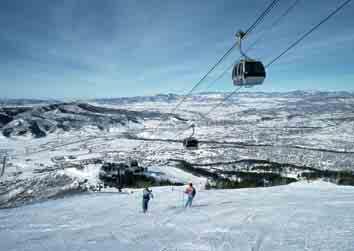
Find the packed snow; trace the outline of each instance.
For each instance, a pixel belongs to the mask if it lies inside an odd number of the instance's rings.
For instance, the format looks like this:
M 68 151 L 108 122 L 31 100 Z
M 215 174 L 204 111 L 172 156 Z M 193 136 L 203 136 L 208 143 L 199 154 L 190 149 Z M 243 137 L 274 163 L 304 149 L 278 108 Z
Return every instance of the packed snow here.
M 351 251 L 354 246 L 354 215 L 352 211 L 354 204 L 354 188 L 317 181 L 312 183 L 300 182 L 285 186 L 266 188 L 229 190 L 198 190 L 192 208 L 183 209 L 184 198 L 181 187 L 167 187 L 153 188 L 154 199 L 151 200 L 148 214 L 143 214 L 141 208 L 142 190 L 128 190 L 122 193 L 111 192 L 103 193 L 90 193 L 12 209 L 1 210 L 0 221 L 0 229 L 1 249 L 9 251 L 28 250 L 50 250 L 54 251 L 65 250 L 126 250 L 204 251 L 245 250 L 289 250 L 332 250 Z

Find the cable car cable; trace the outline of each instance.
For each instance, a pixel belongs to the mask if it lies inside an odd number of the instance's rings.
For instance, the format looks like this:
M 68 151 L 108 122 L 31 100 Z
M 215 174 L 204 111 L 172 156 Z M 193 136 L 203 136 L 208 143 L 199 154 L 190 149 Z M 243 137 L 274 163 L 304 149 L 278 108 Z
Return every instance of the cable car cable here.
M 285 54 L 293 48 L 298 44 L 304 39 L 317 29 L 323 24 L 327 21 L 342 9 L 352 1 L 353 0 L 347 0 L 339 6 L 327 16 L 323 19 L 316 25 L 309 30 L 309 31 L 304 34 L 297 40 L 293 43 L 279 55 L 270 61 L 265 67 L 267 68 L 277 61 L 278 60 Z
M 243 86 L 241 86 L 232 92 L 227 96 L 220 102 L 218 103 L 214 106 L 207 112 L 202 115 L 205 116 L 205 117 L 215 110 L 217 108 L 223 103 L 229 99 L 239 91 Z M 186 129 L 185 130 L 180 132 L 173 137 L 173 138 L 177 138 L 184 133 Z M 163 144 L 162 146 L 161 146 L 157 148 L 153 151 L 155 153 L 165 147 Z M 156 160 L 150 160 L 146 166 L 147 168 L 151 166 L 151 164 Z M 189 126 L 187 129 L 188 129 L 191 127 Z M 143 158 L 142 162 L 144 160 Z
M 207 90 L 212 86 L 219 80 L 223 78 L 228 71 L 232 69 L 232 66 L 237 62 L 233 63 L 226 68 L 222 73 L 209 84 L 206 88 Z
M 281 0 L 273 0 L 272 2 L 267 8 L 249 28 L 245 32 L 243 37 L 247 36 L 250 33 L 259 25 L 270 12 L 280 1 Z
M 228 95 L 221 101 L 212 107 L 212 108 L 206 113 L 202 115 L 205 116 L 205 117 L 209 115 L 211 113 L 217 108 L 221 105 L 226 101 L 229 99 L 239 91 L 243 86 L 240 86 L 240 87 L 236 89 Z
M 205 117 L 209 115 L 211 113 L 223 103 L 225 102 L 238 92 L 243 86 L 240 86 L 240 87 L 236 89 L 227 96 L 221 101 L 214 106 L 207 112 L 203 114 L 201 114 Z M 188 128 L 185 129 L 179 133 L 173 136 L 172 138 L 177 138 L 181 135 L 188 129 L 191 127 L 189 125 Z M 166 146 L 161 146 L 159 147 L 152 152 L 156 152 L 165 147 Z M 152 162 L 154 162 L 154 160 L 152 160 L 145 166 L 148 167 L 149 167 Z M 144 160 L 145 159 L 141 160 L 144 161 Z M 194 135 L 194 132 L 193 133 Z
M 273 30 L 276 26 L 280 24 L 280 23 L 283 19 L 285 17 L 293 10 L 300 1 L 301 0 L 295 0 L 278 18 L 272 23 L 267 27 L 265 31 L 269 31 Z M 263 36 L 259 36 L 246 50 L 245 52 L 247 52 L 252 49 L 257 44 L 262 40 Z
M 187 99 L 194 91 L 196 89 L 200 86 L 207 77 L 224 59 L 239 45 L 239 41 L 236 41 L 217 62 L 217 63 L 213 65 L 209 71 L 198 81 L 182 99 L 170 112 L 170 113 L 174 113 Z M 273 0 L 268 6 L 256 20 L 246 31 L 241 39 L 245 39 L 264 19 L 270 12 L 278 3 L 281 0 Z M 156 127 L 151 129 L 154 131 L 159 128 L 162 123 L 162 120 Z M 140 148 L 144 143 L 143 143 L 135 148 Z

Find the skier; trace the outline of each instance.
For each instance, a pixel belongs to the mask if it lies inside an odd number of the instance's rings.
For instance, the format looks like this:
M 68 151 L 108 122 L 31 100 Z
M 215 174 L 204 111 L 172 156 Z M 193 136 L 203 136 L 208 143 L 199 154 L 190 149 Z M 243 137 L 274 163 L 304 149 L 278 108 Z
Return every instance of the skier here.
M 146 213 L 148 209 L 148 204 L 150 199 L 154 197 L 153 196 L 151 189 L 150 191 L 148 187 L 146 187 L 143 191 L 143 202 L 142 200 L 143 213 Z
M 190 207 L 192 206 L 192 202 L 196 194 L 196 190 L 192 183 L 189 183 L 189 185 L 186 189 L 185 192 L 187 195 L 187 201 L 185 205 L 185 208 Z

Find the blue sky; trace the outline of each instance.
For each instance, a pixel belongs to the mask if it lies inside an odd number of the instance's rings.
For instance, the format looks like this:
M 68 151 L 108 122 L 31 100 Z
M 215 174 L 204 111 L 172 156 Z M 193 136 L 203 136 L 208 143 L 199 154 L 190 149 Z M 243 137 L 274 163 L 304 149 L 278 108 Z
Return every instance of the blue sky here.
M 272 0 L 235 1 L 237 0 L 174 0 L 126 1 L 115 0 L 87 1 L 75 0 L 50 1 L 44 0 L 0 0 L 0 98 L 90 98 L 147 95 L 172 92 L 183 93 L 190 89 L 226 51 L 234 42 L 234 35 L 238 29 L 247 29 Z M 253 89 L 257 91 L 283 91 L 316 89 L 323 90 L 341 90 L 354 91 L 354 1 L 267 70 L 268 77 L 262 86 Z M 344 0 L 298 0 L 298 3 L 288 15 L 277 21 L 287 8 L 293 4 L 296 0 L 281 0 L 279 4 L 264 21 L 248 38 L 244 44 L 245 49 L 254 42 L 258 41 L 249 52 L 249 56 L 259 59 L 266 63 L 276 56 L 298 37 L 317 23 Z M 210 81 L 240 56 L 235 50 L 197 91 L 206 91 Z M 230 73 L 213 85 L 207 91 L 228 91 L 233 90 Z

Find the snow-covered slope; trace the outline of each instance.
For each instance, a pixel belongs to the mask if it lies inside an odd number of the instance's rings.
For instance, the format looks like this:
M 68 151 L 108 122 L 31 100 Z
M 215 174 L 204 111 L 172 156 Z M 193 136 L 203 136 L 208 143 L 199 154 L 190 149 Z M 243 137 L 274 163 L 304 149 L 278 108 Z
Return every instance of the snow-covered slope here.
M 78 103 L 28 106 L 15 108 L 7 106 L 0 109 L 0 125 L 6 136 L 0 133 L 0 156 L 7 155 L 4 175 L 0 179 L 0 207 L 26 206 L 0 210 L 0 250 L 174 250 L 354 250 L 354 217 L 352 213 L 354 193 L 354 187 L 338 186 L 320 181 L 305 184 L 304 180 L 322 177 L 340 184 L 354 184 L 354 149 L 354 95 L 350 93 L 295 92 L 291 93 L 240 93 L 209 115 L 204 114 L 228 94 L 216 93 L 204 93 L 189 97 L 175 114 L 168 114 L 184 96 L 174 95 L 160 95 L 153 97 L 124 98 L 113 100 L 96 100 L 89 103 Z M 142 167 L 148 167 L 147 175 L 184 183 L 192 181 L 199 187 L 194 207 L 186 210 L 182 209 L 183 195 L 181 187 L 167 187 L 153 188 L 155 196 L 148 215 L 141 214 L 141 190 L 127 190 L 120 194 L 114 189 L 105 189 L 100 193 L 82 193 L 87 187 L 99 183 L 98 174 L 102 162 L 128 162 L 136 158 Z M 207 178 L 216 177 L 213 181 L 233 181 L 231 185 L 258 186 L 271 186 L 299 180 L 303 181 L 284 186 L 233 190 L 203 190 Z M 192 123 L 196 125 L 196 136 L 200 141 L 200 149 L 188 151 L 182 147 L 181 140 L 191 133 L 183 130 Z M 46 201 L 78 192 L 82 194 Z M 38 130 L 45 133 L 34 139 Z M 346 170 L 349 172 L 336 172 L 332 170 Z
M 10 138 L 0 134 L 0 156 L 8 154 L 5 171 L 0 181 L 0 206 L 15 206 L 13 200 L 36 197 L 45 198 L 45 194 L 32 187 L 36 184 L 54 184 L 56 188 L 49 191 L 48 197 L 52 197 L 52 191 L 62 191 L 55 184 L 63 184 L 61 178 L 68 182 L 64 185 L 71 187 L 73 182 L 87 179 L 93 184 L 98 181 L 97 175 L 100 167 L 95 161 L 128 163 L 133 159 L 138 160 L 139 164 L 174 180 L 185 182 L 193 174 L 179 170 L 177 175 L 176 165 L 185 163 L 208 172 L 216 172 L 237 181 L 245 177 L 244 172 L 249 176 L 261 173 L 265 177 L 257 178 L 246 185 L 250 186 L 277 185 L 290 181 L 321 177 L 329 179 L 340 184 L 354 184 L 354 132 L 354 94 L 343 92 L 297 92 L 287 93 L 239 93 L 209 114 L 205 115 L 213 106 L 220 103 L 227 94 L 223 93 L 210 93 L 196 94 L 188 97 L 174 114 L 168 113 L 185 97 L 177 95 L 159 95 L 151 97 L 144 97 L 98 100 L 83 104 L 77 102 L 26 107 L 0 107 L 0 127 L 8 133 Z M 191 130 L 185 130 L 191 124 L 195 124 L 196 131 L 195 135 L 200 141 L 200 148 L 196 150 L 185 150 L 182 145 L 182 140 L 191 134 Z M 39 132 L 44 132 L 43 137 L 33 138 L 29 132 Z M 318 171 L 347 171 L 347 173 L 314 173 Z M 26 187 L 18 191 L 18 187 Z
M 231 190 L 198 191 L 193 207 L 189 209 L 182 209 L 183 197 L 180 187 L 164 187 L 152 189 L 155 197 L 150 203 L 150 210 L 145 216 L 141 211 L 141 191 L 135 190 L 128 193 L 102 193 L 81 195 L 18 208 L 1 210 L 0 219 L 0 234 L 1 250 L 13 251 L 24 250 L 32 251 L 43 250 L 57 251 L 62 250 L 113 250 L 135 251 L 139 250 L 192 251 L 227 251 L 243 250 L 252 251 L 259 250 L 268 251 L 329 250 L 352 251 L 354 246 L 354 214 L 352 214 L 354 193 L 354 187 L 337 186 L 319 181 L 312 183 L 295 183 L 291 185 L 267 188 Z

